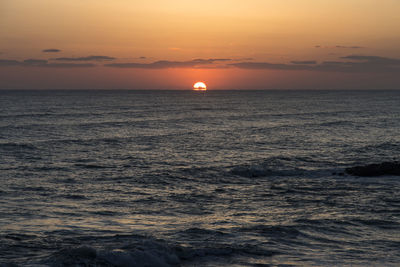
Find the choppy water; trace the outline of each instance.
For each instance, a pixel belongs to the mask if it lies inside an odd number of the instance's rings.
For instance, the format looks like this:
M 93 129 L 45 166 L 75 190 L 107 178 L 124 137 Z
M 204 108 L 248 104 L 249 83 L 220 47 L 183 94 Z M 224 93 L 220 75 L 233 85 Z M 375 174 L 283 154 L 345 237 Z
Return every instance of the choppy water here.
M 346 166 L 397 159 L 400 151 L 400 92 L 392 91 L 210 91 L 206 93 L 170 91 L 0 91 L 0 264 L 71 266 L 247 266 L 362 265 L 395 266 L 400 263 L 400 177 L 384 177 L 360 178 L 341 174 Z

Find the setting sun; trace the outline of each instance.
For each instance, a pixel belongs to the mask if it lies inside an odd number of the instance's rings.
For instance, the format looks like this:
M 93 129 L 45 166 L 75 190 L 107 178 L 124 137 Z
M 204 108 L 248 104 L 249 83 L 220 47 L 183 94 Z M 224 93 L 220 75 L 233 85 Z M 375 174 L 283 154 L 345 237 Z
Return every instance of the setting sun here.
M 206 91 L 207 89 L 207 87 L 205 83 L 201 82 L 198 82 L 194 84 L 193 89 L 197 91 Z

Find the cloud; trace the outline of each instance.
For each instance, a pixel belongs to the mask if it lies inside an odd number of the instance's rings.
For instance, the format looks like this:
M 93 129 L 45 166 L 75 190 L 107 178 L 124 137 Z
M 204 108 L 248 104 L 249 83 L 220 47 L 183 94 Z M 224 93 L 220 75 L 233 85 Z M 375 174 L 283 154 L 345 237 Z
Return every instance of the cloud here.
M 230 61 L 233 59 L 225 58 L 213 58 L 209 59 L 206 60 L 210 61 Z M 203 59 L 199 59 L 197 60 L 201 60 Z
M 63 50 L 55 49 L 45 49 L 41 51 L 44 53 L 57 53 L 62 51 Z
M 292 64 L 306 65 L 310 65 L 317 64 L 317 62 L 315 61 L 291 61 Z
M 48 63 L 50 64 L 43 65 L 43 67 L 60 68 L 81 68 L 94 67 L 97 65 L 90 63 Z
M 326 61 L 321 64 L 317 66 L 316 70 L 328 71 L 349 72 L 367 72 L 369 73 L 374 72 L 378 73 L 393 72 L 400 72 L 400 59 L 382 57 L 378 56 L 351 55 L 349 56 L 341 57 L 341 59 L 350 60 L 352 61 Z
M 202 59 L 200 58 L 187 61 L 171 61 L 165 60 L 146 63 L 140 63 L 136 62 L 130 63 L 115 63 L 103 64 L 107 67 L 120 68 L 153 69 L 186 68 L 219 69 L 222 68 L 236 68 L 250 70 L 285 70 L 289 71 L 293 70 L 312 71 L 338 72 L 355 73 L 400 73 L 400 59 L 377 56 L 369 55 L 348 55 L 332 61 L 326 61 L 319 63 L 313 60 L 295 61 L 288 63 L 273 63 L 267 62 L 239 61 L 226 58 L 216 58 Z M 26 59 L 21 61 L 6 59 L 0 59 L 0 66 L 4 67 L 9 66 L 37 67 L 56 68 L 85 68 L 99 66 L 90 62 L 59 62 L 49 61 L 42 59 Z M 85 58 L 91 58 L 100 56 L 91 56 Z
M 348 59 L 360 61 L 365 61 L 369 63 L 380 64 L 396 65 L 400 65 L 400 59 L 396 59 L 383 57 L 377 56 L 371 56 L 355 55 L 351 55 L 349 56 L 342 57 L 340 58 L 347 59 Z
M 37 59 L 27 59 L 23 61 L 0 59 L 0 66 L 5 67 L 13 66 L 34 67 L 38 67 L 59 68 L 74 68 L 91 67 L 95 67 L 96 65 L 88 63 L 50 63 L 49 64 L 47 60 Z
M 262 69 L 285 70 L 298 70 L 319 71 L 342 72 L 347 72 L 352 73 L 356 72 L 361 73 L 373 73 L 400 72 L 400 59 L 389 58 L 377 56 L 371 56 L 351 55 L 349 56 L 341 57 L 341 59 L 352 60 L 350 61 L 325 61 L 319 64 L 304 64 L 308 61 L 302 61 L 303 64 L 296 64 L 302 62 L 292 61 L 292 64 L 277 64 L 265 62 L 244 62 L 229 64 L 231 66 L 242 69 L 257 70 Z
M 336 48 L 349 49 L 361 49 L 365 47 L 357 46 L 345 46 L 337 45 Z
M 110 67 L 121 68 L 135 68 L 152 69 L 156 69 L 179 68 L 193 68 L 204 65 L 212 64 L 216 62 L 220 62 L 229 61 L 232 59 L 220 58 L 213 58 L 209 59 L 196 59 L 188 61 L 165 61 L 167 60 L 153 62 L 151 63 L 119 63 L 105 64 L 104 66 Z
M 222 58 L 212 58 L 208 59 L 196 59 L 188 61 L 158 61 L 150 63 L 122 63 L 106 64 L 104 65 L 109 67 L 124 68 L 133 68 L 156 69 L 179 68 L 194 68 L 200 66 L 204 66 L 212 64 L 216 62 L 224 62 L 229 61 L 232 59 Z M 36 59 L 27 59 L 23 61 L 9 60 L 0 60 L 0 66 L 26 66 L 49 67 L 64 68 L 87 67 L 94 67 L 94 64 L 85 63 L 50 63 L 46 60 Z M 90 57 L 78 58 L 61 58 L 55 59 L 59 61 L 68 60 L 76 61 L 109 60 L 113 59 L 113 58 L 102 56 L 88 56 Z M 206 66 L 209 68 L 211 66 Z
M 320 70 L 329 71 L 354 72 L 378 72 L 376 73 L 399 72 L 400 74 L 400 59 L 377 56 L 353 55 L 348 55 L 350 56 L 341 57 L 341 59 L 350 60 L 352 61 L 327 61 L 322 63 L 319 67 Z
M 14 60 L 0 59 L 0 66 L 17 66 L 21 64 L 21 62 Z
M 86 57 L 64 57 L 56 58 L 53 60 L 62 61 L 111 61 L 116 59 L 117 58 L 106 56 L 88 56 Z
M 315 46 L 314 47 L 314 48 L 318 48 L 335 49 L 362 49 L 366 47 L 358 46 L 345 46 L 341 45 L 331 46 L 325 46 L 317 45 Z
M 264 62 L 239 62 L 241 63 L 236 63 L 228 64 L 231 66 L 242 69 L 257 70 L 265 69 L 280 70 L 311 70 L 312 68 L 311 66 L 294 64 L 293 65 L 287 64 L 279 64 Z
M 25 60 L 20 64 L 25 65 L 30 65 L 34 66 L 34 65 L 36 66 L 43 65 L 47 64 L 47 60 L 35 59 L 27 59 Z

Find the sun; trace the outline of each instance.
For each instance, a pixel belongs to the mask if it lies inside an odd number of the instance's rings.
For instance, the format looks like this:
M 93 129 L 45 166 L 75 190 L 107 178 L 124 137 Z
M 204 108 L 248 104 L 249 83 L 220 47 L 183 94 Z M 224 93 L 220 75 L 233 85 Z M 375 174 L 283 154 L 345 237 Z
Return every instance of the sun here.
M 205 83 L 203 82 L 196 82 L 193 86 L 193 90 L 200 91 L 206 91 L 207 89 L 207 87 Z

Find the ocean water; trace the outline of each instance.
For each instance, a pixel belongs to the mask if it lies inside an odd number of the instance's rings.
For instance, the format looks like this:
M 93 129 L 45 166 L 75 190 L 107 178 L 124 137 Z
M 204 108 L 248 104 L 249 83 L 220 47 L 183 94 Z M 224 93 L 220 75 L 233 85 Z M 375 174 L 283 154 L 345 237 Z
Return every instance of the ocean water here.
M 395 266 L 400 264 L 400 177 L 390 176 L 361 178 L 343 174 L 345 167 L 398 159 L 400 148 L 400 91 L 210 91 L 206 92 L 178 91 L 0 91 L 0 265 L 35 266 L 344 266 Z

